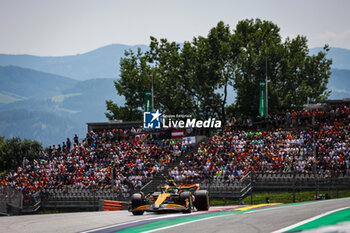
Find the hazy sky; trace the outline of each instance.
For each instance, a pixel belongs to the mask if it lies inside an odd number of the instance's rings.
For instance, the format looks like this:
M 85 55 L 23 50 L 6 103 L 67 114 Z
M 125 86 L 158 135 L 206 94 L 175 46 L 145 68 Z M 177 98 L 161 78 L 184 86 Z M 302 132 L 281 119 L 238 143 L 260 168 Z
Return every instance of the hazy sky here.
M 288 36 L 293 37 L 299 34 L 307 36 L 310 48 L 322 46 L 326 43 L 333 47 L 340 47 L 350 49 L 350 1 L 346 0 L 217 0 L 129 0 L 0 0 L 0 53 L 17 54 L 29 54 L 47 56 L 69 55 L 86 52 L 108 44 L 117 43 L 132 45 L 139 44 L 144 44 L 148 45 L 150 36 L 160 37 L 179 42 L 191 40 L 195 36 L 201 35 L 206 36 L 209 30 L 222 20 L 234 29 L 238 21 L 249 18 L 257 18 L 273 21 L 281 28 L 281 33 L 284 38 Z

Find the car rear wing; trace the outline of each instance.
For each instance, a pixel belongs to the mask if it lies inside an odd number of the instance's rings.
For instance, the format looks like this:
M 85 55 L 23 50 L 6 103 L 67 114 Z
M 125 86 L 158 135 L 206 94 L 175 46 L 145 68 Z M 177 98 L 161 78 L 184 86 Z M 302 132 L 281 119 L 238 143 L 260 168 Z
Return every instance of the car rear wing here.
M 199 190 L 200 189 L 200 185 L 198 184 L 185 184 L 183 185 L 179 185 L 178 188 L 182 190 L 188 190 L 192 192 L 195 192 Z

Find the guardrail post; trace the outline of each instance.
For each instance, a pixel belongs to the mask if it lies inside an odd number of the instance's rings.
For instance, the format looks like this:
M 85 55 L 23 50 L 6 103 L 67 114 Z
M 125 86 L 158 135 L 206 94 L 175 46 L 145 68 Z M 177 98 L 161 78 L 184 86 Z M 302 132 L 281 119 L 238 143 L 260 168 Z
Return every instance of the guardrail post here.
M 251 198 L 251 202 L 250 202 L 252 206 L 253 204 L 253 171 L 251 168 L 250 174 L 251 172 L 250 176 L 250 180 L 251 186 L 250 184 L 251 188 L 250 192 Z
M 104 211 L 104 200 L 100 199 L 99 202 L 99 211 Z
M 338 185 L 336 185 L 336 198 L 339 198 L 338 187 Z
M 296 177 L 295 168 L 293 171 L 292 185 L 293 191 L 293 203 L 295 203 L 296 202 L 295 197 L 295 175 Z

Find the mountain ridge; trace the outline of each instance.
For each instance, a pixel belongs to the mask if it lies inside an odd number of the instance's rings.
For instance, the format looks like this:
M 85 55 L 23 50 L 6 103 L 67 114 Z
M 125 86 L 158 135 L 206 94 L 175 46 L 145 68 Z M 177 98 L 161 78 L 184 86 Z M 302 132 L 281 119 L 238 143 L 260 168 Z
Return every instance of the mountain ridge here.
M 0 66 L 0 92 L 4 92 L 11 93 L 20 97 L 29 98 L 27 97 L 36 98 L 47 98 L 52 95 L 56 95 L 64 90 L 77 83 L 77 81 L 66 77 L 54 74 L 51 74 L 26 68 L 11 65 L 9 66 Z
M 337 69 L 345 69 L 350 70 L 350 49 L 339 48 L 335 47 L 331 47 L 330 46 L 329 51 L 327 54 L 327 58 L 331 58 L 333 62 L 332 67 L 332 68 Z M 318 52 L 322 50 L 324 48 L 319 47 L 315 47 L 317 48 L 312 48 L 309 50 L 309 54 L 314 55 Z
M 75 79 L 81 81 L 99 77 L 104 78 L 117 78 L 119 75 L 119 66 L 120 58 L 124 56 L 125 50 L 130 50 L 136 51 L 138 47 L 145 51 L 149 47 L 145 45 L 136 45 L 132 46 L 120 44 L 110 44 L 82 54 L 62 56 L 39 56 L 24 54 L 20 55 L 6 54 L 0 54 L 0 66 L 7 66 L 12 65 L 58 75 Z

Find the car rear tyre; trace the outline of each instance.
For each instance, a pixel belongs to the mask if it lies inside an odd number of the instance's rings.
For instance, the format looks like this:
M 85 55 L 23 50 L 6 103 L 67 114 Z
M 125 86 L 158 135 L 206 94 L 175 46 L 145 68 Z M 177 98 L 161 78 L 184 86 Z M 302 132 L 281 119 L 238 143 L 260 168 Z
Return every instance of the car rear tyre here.
M 143 205 L 143 201 L 142 196 L 140 193 L 135 193 L 137 194 L 133 194 L 131 198 L 131 205 L 132 205 L 131 207 L 133 215 L 143 215 L 144 211 L 142 210 L 134 210 L 138 207 Z
M 210 205 L 209 200 L 209 194 L 207 190 L 200 190 L 195 193 L 195 201 L 194 206 L 195 204 L 196 209 L 200 211 L 209 210 Z

